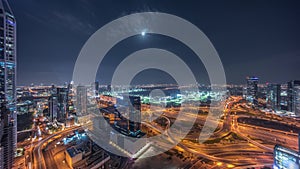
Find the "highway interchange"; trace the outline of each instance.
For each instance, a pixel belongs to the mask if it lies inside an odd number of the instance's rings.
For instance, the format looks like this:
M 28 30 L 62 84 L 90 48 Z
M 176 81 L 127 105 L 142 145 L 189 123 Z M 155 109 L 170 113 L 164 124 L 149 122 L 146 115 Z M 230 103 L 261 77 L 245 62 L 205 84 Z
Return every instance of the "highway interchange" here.
M 240 102 L 242 98 L 238 97 L 232 97 L 227 99 L 223 110 L 222 117 L 212 122 L 218 126 L 215 132 L 211 135 L 209 139 L 202 143 L 199 143 L 199 128 L 193 128 L 186 138 L 180 141 L 174 148 L 184 152 L 185 155 L 190 157 L 190 165 L 186 168 L 198 168 L 203 165 L 204 161 L 207 163 L 206 168 L 237 168 L 260 167 L 266 166 L 271 167 L 273 162 L 273 149 L 275 144 L 282 144 L 290 148 L 297 150 L 297 134 L 290 132 L 237 122 L 239 118 L 254 118 L 255 115 L 259 118 L 269 119 L 270 115 L 265 115 L 261 112 L 245 106 L 246 103 Z M 25 153 L 28 162 L 27 168 L 39 169 L 54 168 L 58 168 L 55 160 L 49 152 L 42 151 L 48 143 L 52 141 L 54 137 L 65 137 L 71 132 L 79 128 L 78 126 L 63 130 L 47 136 L 40 140 L 31 143 L 31 147 Z M 165 119 L 166 124 L 162 125 L 153 121 L 144 121 L 143 125 L 147 126 L 150 131 L 159 134 L 164 133 L 165 137 L 161 137 L 166 139 L 159 143 L 152 143 L 156 146 L 165 146 L 169 143 L 179 140 L 180 131 L 176 130 L 168 131 L 177 116 L 176 110 L 172 109 L 163 110 L 158 108 L 153 114 L 158 113 L 161 118 Z M 186 110 L 185 115 L 187 119 L 196 116 L 195 126 L 203 126 L 207 116 L 205 113 L 196 115 Z M 208 107 L 200 108 L 202 112 L 209 111 Z M 279 123 L 285 123 L 286 119 L 282 121 L 277 121 L 273 116 L 273 120 Z M 195 107 L 189 107 L 189 109 L 198 109 Z M 297 121 L 291 120 L 297 125 Z
M 273 161 L 273 149 L 275 144 L 281 144 L 290 148 L 297 150 L 297 134 L 290 132 L 258 126 L 240 123 L 238 123 L 238 118 L 255 118 L 252 116 L 263 116 L 259 118 L 269 119 L 264 113 L 251 108 L 242 108 L 245 103 L 239 101 L 243 98 L 237 97 L 232 97 L 227 100 L 225 108 L 224 107 L 223 117 L 216 132 L 206 142 L 202 143 L 197 142 L 197 137 L 200 136 L 196 134 L 188 135 L 190 139 L 185 139 L 178 144 L 179 147 L 199 158 L 200 163 L 203 159 L 210 160 L 211 168 L 232 168 L 265 167 L 272 167 Z M 164 112 L 164 116 L 163 117 L 171 119 L 177 116 L 172 109 Z M 204 122 L 206 117 L 199 114 L 196 123 Z M 174 140 L 177 140 L 176 136 L 180 133 L 168 133 L 168 137 Z M 284 121 L 277 121 L 279 125 L 286 122 Z M 188 116 L 194 116 L 194 114 L 185 113 Z M 197 161 L 192 167 L 197 168 Z M 235 135 L 236 138 L 226 139 Z M 273 120 L 277 118 L 273 118 Z

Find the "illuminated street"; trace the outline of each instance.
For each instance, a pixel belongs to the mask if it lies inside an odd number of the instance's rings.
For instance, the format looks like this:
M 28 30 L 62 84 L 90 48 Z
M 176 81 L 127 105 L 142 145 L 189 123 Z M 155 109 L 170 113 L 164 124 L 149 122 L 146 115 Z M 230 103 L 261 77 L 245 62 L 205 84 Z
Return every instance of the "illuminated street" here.
M 0 0 L 0 169 L 234 169 L 300 169 L 300 30 L 300 1 L 274 1 L 270 0 L 258 1 L 249 0 L 239 1 L 203 1 L 119 0 L 110 1 L 84 0 L 63 1 L 59 0 Z

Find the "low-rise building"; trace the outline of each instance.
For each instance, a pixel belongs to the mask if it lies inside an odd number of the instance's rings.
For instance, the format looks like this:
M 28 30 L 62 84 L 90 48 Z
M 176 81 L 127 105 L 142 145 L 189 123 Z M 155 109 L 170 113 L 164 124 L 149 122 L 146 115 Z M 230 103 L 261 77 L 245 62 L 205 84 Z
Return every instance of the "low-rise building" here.
M 79 151 L 74 147 L 72 147 L 68 148 L 65 152 L 65 155 L 66 161 L 69 166 L 69 167 L 73 169 L 73 165 L 83 159 L 83 152 Z

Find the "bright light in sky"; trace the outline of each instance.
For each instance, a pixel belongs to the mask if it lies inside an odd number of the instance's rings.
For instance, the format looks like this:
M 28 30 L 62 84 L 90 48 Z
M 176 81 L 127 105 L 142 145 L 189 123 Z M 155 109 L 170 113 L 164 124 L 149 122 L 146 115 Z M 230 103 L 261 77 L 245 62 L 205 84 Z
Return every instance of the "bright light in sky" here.
M 146 35 L 146 32 L 144 31 L 142 31 L 141 35 L 144 36 Z

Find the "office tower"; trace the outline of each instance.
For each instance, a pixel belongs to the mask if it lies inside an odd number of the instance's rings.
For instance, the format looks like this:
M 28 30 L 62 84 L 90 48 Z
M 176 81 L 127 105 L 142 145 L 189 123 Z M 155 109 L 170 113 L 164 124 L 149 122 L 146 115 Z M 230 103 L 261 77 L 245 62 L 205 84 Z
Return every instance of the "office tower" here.
M 48 104 L 49 118 L 50 121 L 53 122 L 57 119 L 58 115 L 58 99 L 56 94 L 52 94 L 49 98 L 48 100 Z
M 246 100 L 247 100 L 252 103 L 256 103 L 257 102 L 258 90 L 258 78 L 256 77 L 247 77 L 247 85 L 246 96 Z
M 95 92 L 95 96 L 98 96 L 99 94 L 99 82 L 97 80 L 95 83 L 95 90 L 94 88 Z
M 107 85 L 107 92 L 111 94 L 112 87 L 110 86 L 112 85 Z
M 296 116 L 300 116 L 300 80 L 295 80 L 288 82 L 288 111 L 293 112 L 294 112 Z
M 288 93 L 287 95 L 288 91 L 288 87 L 287 84 L 281 84 L 281 92 L 280 96 L 281 104 L 281 110 L 288 110 L 288 105 L 287 107 L 288 103 Z
M 279 84 L 268 84 L 267 87 L 267 91 L 266 96 L 267 106 L 272 109 L 275 110 L 280 110 L 281 108 L 281 85 Z
M 67 111 L 66 109 L 67 113 L 67 117 L 68 117 L 75 112 L 74 110 L 74 106 L 73 101 L 74 97 L 73 82 L 72 82 L 68 84 L 68 97 L 67 101 L 68 99 L 67 106 Z
M 7 0 L 0 0 L 0 107 L 1 105 L 0 118 L 1 127 L 0 136 L 0 168 L 12 168 L 13 158 L 16 150 L 17 132 L 17 124 L 16 101 L 16 22 L 10 7 Z
M 71 81 L 68 85 L 68 100 L 72 100 L 74 95 L 73 88 L 73 82 Z
M 87 87 L 85 86 L 77 86 L 76 95 L 76 111 L 77 115 L 82 116 L 87 115 Z
M 4 148 L 2 146 L 0 146 L 0 168 L 2 169 L 3 168 L 3 164 L 4 164 L 4 158 L 3 158 L 4 151 L 3 150 Z M 2 137 L 2 135 L 0 135 L 0 139 Z M 0 125 L 1 128 L 3 127 Z M 2 130 L 2 129 L 0 129 L 0 130 Z M 1 131 L 0 132 L 1 132 Z
M 140 132 L 141 118 L 141 102 L 140 97 L 136 96 L 129 96 L 130 104 L 131 102 L 129 113 L 129 130 L 130 134 L 135 136 Z
M 0 169 L 4 168 L 3 167 L 4 160 L 3 162 L 4 158 L 3 160 L 3 147 L 1 145 L 1 140 L 2 140 L 4 124 L 2 124 L 2 118 L 1 120 L 2 116 L 0 116 Z M 2 112 L 1 113 L 2 115 Z
M 58 121 L 64 122 L 67 117 L 67 111 L 66 113 L 67 108 L 68 98 L 68 88 L 57 88 L 57 95 L 58 109 L 58 113 L 57 115 Z

